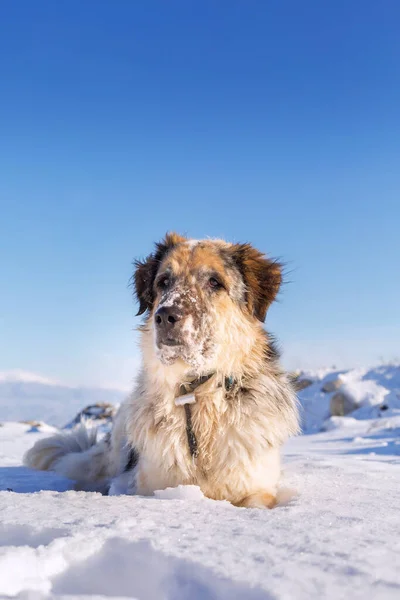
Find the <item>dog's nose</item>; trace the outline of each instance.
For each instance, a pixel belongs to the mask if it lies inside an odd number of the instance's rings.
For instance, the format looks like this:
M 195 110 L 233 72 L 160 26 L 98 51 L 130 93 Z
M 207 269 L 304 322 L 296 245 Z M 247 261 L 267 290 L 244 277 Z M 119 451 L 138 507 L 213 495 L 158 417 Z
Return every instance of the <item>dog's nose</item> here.
M 178 312 L 174 306 L 168 307 L 165 306 L 158 309 L 155 315 L 155 322 L 158 327 L 166 329 L 167 331 L 173 329 L 175 323 L 181 319 L 181 315 Z

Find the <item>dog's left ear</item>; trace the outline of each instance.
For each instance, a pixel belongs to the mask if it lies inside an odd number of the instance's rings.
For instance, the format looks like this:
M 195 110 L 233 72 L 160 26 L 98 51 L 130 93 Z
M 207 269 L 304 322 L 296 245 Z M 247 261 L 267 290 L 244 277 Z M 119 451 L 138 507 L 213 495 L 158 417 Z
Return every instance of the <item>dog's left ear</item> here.
M 151 254 L 143 261 L 135 261 L 134 283 L 136 296 L 139 303 L 139 308 L 137 316 L 142 314 L 147 310 L 151 310 L 154 302 L 154 282 L 161 262 L 169 251 L 178 244 L 187 240 L 187 239 L 175 233 L 167 233 L 164 239 L 160 242 L 156 244 L 155 252 Z
M 282 282 L 282 267 L 279 262 L 267 258 L 260 252 L 254 248 L 249 244 L 236 244 L 231 249 L 233 261 L 239 270 L 243 278 L 246 288 L 246 302 L 249 312 L 259 320 L 264 322 L 268 308 L 275 299 Z

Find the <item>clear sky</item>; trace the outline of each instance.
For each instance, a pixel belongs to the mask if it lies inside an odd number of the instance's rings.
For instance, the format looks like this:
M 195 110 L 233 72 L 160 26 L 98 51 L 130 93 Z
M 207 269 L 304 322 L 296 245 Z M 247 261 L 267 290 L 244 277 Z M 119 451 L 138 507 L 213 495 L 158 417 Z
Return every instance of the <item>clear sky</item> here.
M 258 0 L 144 1 L 116 0 L 17 0 L 0 4 L 0 371 L 21 368 L 71 383 L 128 386 L 138 360 L 135 309 L 128 286 L 133 258 L 144 256 L 168 229 L 197 237 L 222 237 L 232 241 L 249 241 L 271 255 L 285 259 L 288 275 L 280 299 L 267 316 L 267 326 L 281 340 L 285 365 L 289 367 L 348 366 L 399 358 L 400 320 L 400 3 L 396 0 Z

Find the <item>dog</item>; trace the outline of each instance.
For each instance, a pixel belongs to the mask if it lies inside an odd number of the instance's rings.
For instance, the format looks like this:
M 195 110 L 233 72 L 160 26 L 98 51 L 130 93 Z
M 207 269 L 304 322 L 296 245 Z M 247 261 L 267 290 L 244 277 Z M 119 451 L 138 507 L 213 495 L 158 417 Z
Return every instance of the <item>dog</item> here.
M 280 262 L 268 258 L 249 244 L 234 244 L 219 240 L 192 240 L 170 232 L 146 259 L 135 263 L 134 286 L 139 306 L 138 315 L 145 315 L 144 323 L 139 327 L 143 362 L 134 391 L 119 408 L 111 433 L 97 441 L 95 432 L 80 427 L 68 434 L 59 434 L 37 442 L 25 455 L 24 464 L 34 469 L 54 471 L 77 482 L 78 488 L 96 490 L 111 494 L 124 493 L 151 496 L 156 490 L 190 484 L 199 486 L 206 497 L 217 500 L 226 500 L 239 507 L 271 508 L 275 505 L 281 472 L 280 449 L 285 440 L 300 431 L 296 396 L 290 380 L 280 366 L 278 353 L 271 337 L 263 328 L 267 310 L 276 297 L 282 281 Z

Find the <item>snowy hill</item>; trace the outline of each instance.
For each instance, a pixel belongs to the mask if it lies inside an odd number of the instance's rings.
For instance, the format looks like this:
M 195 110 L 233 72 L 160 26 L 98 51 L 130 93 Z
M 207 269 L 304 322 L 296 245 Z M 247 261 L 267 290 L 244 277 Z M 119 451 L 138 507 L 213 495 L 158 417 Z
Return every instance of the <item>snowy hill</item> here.
M 55 430 L 47 425 L 36 428 L 23 423 L 4 422 L 0 431 L 0 596 L 39 599 L 128 597 L 143 600 L 288 600 L 351 599 L 394 600 L 400 596 L 400 555 L 398 509 L 400 502 L 400 366 L 383 366 L 373 369 L 309 372 L 297 375 L 306 429 L 309 433 L 291 440 L 285 447 L 281 503 L 274 511 L 236 508 L 227 503 L 205 499 L 199 489 L 191 486 L 157 492 L 154 498 L 132 497 L 104 497 L 98 494 L 73 491 L 73 482 L 50 473 L 33 472 L 21 466 L 22 455 L 35 441 Z M 44 414 L 39 412 L 34 417 L 40 420 Z
M 298 394 L 302 409 L 302 428 L 305 433 L 315 432 L 325 428 L 331 428 L 342 421 L 339 417 L 347 416 L 357 420 L 385 418 L 396 415 L 400 408 L 400 365 L 382 365 L 371 369 L 363 368 L 339 371 L 332 369 L 327 369 L 316 371 L 307 371 L 298 373 L 296 383 L 300 390 Z
M 69 387 L 34 374 L 17 372 L 0 373 L 0 421 L 39 420 L 60 427 L 71 421 L 79 411 L 88 405 L 103 403 L 120 404 L 127 394 L 121 391 L 97 388 L 75 387 Z

